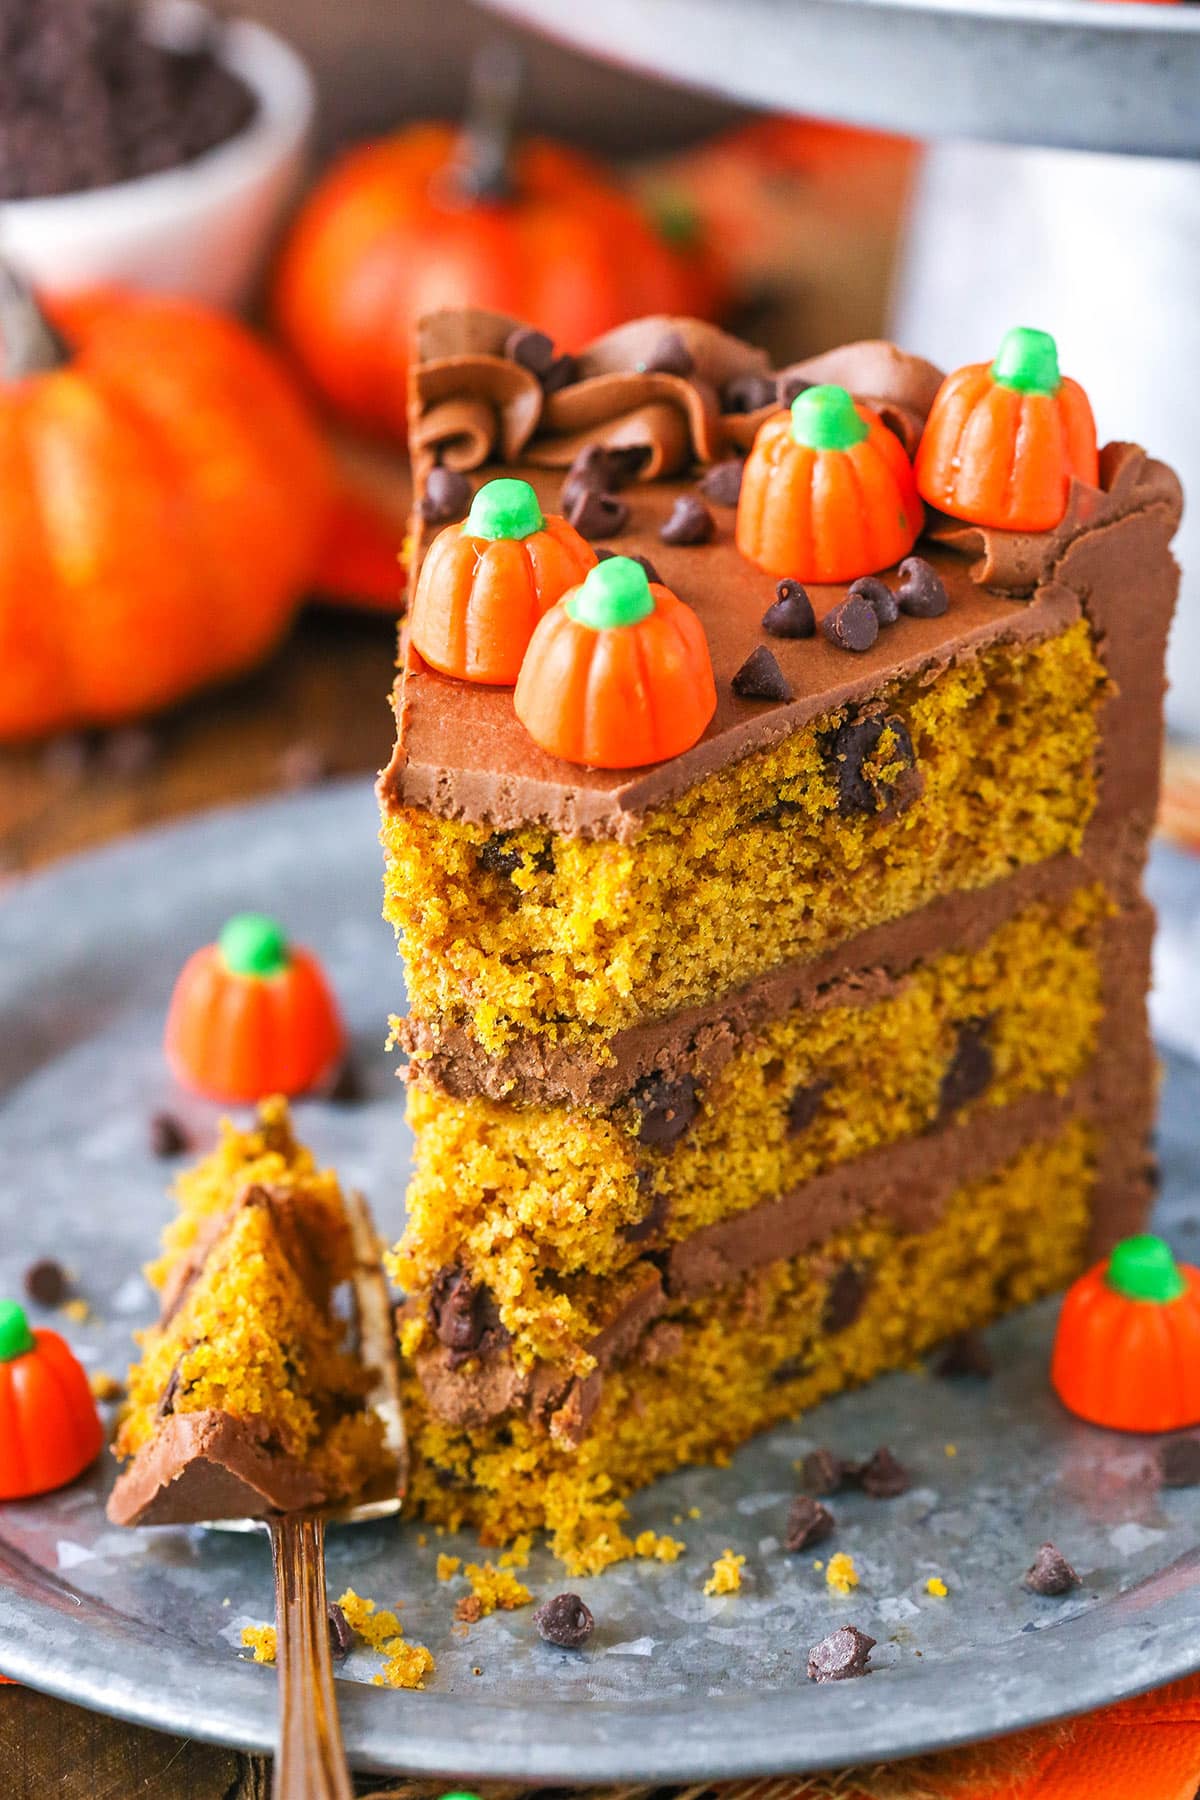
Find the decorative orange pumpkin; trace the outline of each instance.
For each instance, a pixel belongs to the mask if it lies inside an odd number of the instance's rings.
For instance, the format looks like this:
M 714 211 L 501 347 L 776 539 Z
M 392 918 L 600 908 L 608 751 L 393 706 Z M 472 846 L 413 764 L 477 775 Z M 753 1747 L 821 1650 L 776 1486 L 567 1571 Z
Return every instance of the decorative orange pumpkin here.
M 1072 1285 L 1063 1303 L 1053 1353 L 1050 1380 L 1068 1409 L 1090 1422 L 1117 1430 L 1151 1432 L 1170 1431 L 1200 1423 L 1200 1269 L 1178 1264 L 1163 1239 L 1145 1233 L 1120 1242 L 1106 1261 L 1100 1262 Z
M 420 571 L 410 613 L 409 639 L 425 661 L 441 672 L 468 681 L 501 686 L 514 685 L 537 621 L 569 589 L 578 584 L 597 560 L 591 546 L 563 517 L 543 515 L 532 486 L 516 478 L 497 478 L 477 490 L 465 523 L 446 527 L 433 542 Z
M 626 319 L 656 313 L 707 316 L 724 295 L 705 249 L 656 229 L 639 206 L 598 164 L 563 146 L 537 137 L 513 145 L 516 80 L 486 55 L 477 64 L 470 118 L 462 131 L 447 123 L 418 123 L 343 156 L 315 188 L 300 211 L 279 260 L 271 301 L 275 322 L 317 390 L 348 419 L 402 441 L 406 434 L 406 389 L 410 332 L 419 316 L 442 307 L 478 306 L 536 322 L 563 350 L 572 351 Z
M 295 1095 L 316 1088 L 334 1074 L 344 1051 L 344 1033 L 336 1003 L 318 962 L 310 952 L 288 944 L 279 925 L 259 914 L 241 914 L 228 921 L 217 942 L 192 954 L 177 979 L 167 1018 L 164 1050 L 178 1081 L 207 1097 L 231 1103 L 250 1103 L 273 1094 Z
M 911 551 L 923 523 L 923 511 L 905 450 L 876 414 L 840 387 L 820 384 L 797 395 L 789 410 L 770 415 L 759 429 L 743 472 L 736 522 L 736 544 L 743 555 L 771 574 L 817 583 L 846 582 L 887 568 Z
M 24 1498 L 54 1490 L 75 1479 L 98 1455 L 104 1443 L 104 1432 L 85 1372 L 65 1341 L 53 1330 L 31 1330 L 23 1309 L 12 1301 L 0 1301 L 0 1501 Z
M 1079 384 L 1060 374 L 1055 340 L 1045 332 L 1019 327 L 1006 333 L 994 363 L 964 366 L 946 378 L 935 397 L 914 464 L 920 493 L 929 504 L 956 518 L 991 527 L 1032 532 L 1053 529 L 1065 514 L 1072 477 L 1095 487 L 1099 480 L 1096 430 L 1088 398 Z
M 620 555 L 595 564 L 580 586 L 570 591 L 536 626 L 513 694 L 516 714 L 537 744 L 552 755 L 585 766 L 613 769 L 641 766 L 679 755 L 698 741 L 716 710 L 716 693 L 706 636 L 695 613 L 659 582 L 649 582 L 641 564 Z
M 257 662 L 282 636 L 313 567 L 331 489 L 327 456 L 319 434 L 284 373 L 264 348 L 238 323 L 190 302 L 106 291 L 57 303 L 52 327 L 11 272 L 0 269 L 0 741 L 134 717 Z

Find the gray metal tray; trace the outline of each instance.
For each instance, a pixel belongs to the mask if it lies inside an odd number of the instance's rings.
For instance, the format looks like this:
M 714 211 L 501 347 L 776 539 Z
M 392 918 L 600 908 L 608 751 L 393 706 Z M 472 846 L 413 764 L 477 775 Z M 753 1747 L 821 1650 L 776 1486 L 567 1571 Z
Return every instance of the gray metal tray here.
M 688 1554 L 672 1567 L 633 1563 L 578 1585 L 599 1621 L 592 1648 L 576 1657 L 539 1643 L 528 1610 L 491 1616 L 462 1637 L 451 1632 L 456 1587 L 435 1581 L 437 1551 L 478 1554 L 471 1539 L 418 1542 L 416 1526 L 365 1526 L 332 1535 L 329 1579 L 401 1609 L 409 1637 L 434 1649 L 439 1670 L 427 1693 L 398 1693 L 370 1686 L 376 1658 L 353 1655 L 339 1686 L 348 1746 L 357 1764 L 382 1770 L 577 1782 L 733 1777 L 903 1756 L 1079 1711 L 1175 1677 L 1200 1664 L 1200 1490 L 1159 1493 L 1149 1473 L 1151 1445 L 1094 1431 L 1066 1417 L 1048 1392 L 1045 1370 L 1055 1308 L 1047 1304 L 990 1332 L 999 1373 L 985 1386 L 901 1374 L 833 1402 L 748 1447 L 728 1469 L 687 1471 L 636 1497 L 636 1521 L 685 1538 Z M 160 1104 L 176 1105 L 158 1051 L 164 1004 L 181 958 L 240 906 L 272 909 L 332 967 L 368 1077 L 363 1105 L 303 1104 L 299 1123 L 319 1152 L 369 1193 L 387 1230 L 398 1228 L 409 1143 L 393 1073 L 381 1048 L 384 1013 L 402 999 L 391 935 L 377 918 L 380 884 L 371 795 L 357 784 L 202 818 L 69 863 L 11 890 L 0 904 L 0 1290 L 13 1294 L 30 1259 L 55 1254 L 75 1270 L 95 1318 L 64 1329 L 92 1367 L 123 1369 L 130 1331 L 153 1310 L 137 1271 L 168 1214 L 164 1166 L 147 1151 L 147 1117 Z M 0 1669 L 37 1687 L 106 1712 L 191 1736 L 264 1749 L 272 1740 L 275 1675 L 239 1656 L 240 1627 L 270 1618 L 271 1588 L 266 1540 L 186 1530 L 127 1533 L 108 1528 L 101 1507 L 111 1474 L 103 1466 L 77 1486 L 34 1503 L 0 1506 Z M 778 1545 L 798 1455 L 821 1441 L 861 1454 L 887 1440 L 916 1473 L 914 1490 L 889 1504 L 854 1495 L 836 1501 L 839 1546 L 855 1556 L 862 1587 L 847 1601 L 829 1595 L 810 1557 L 787 1557 Z M 1175 1057 L 1165 1087 L 1163 1221 L 1183 1252 L 1200 1253 L 1200 1069 Z M 871 1678 L 819 1689 L 803 1678 L 807 1646 L 845 1620 L 880 1639 Z M 1035 1598 L 1018 1585 L 1038 1543 L 1052 1537 L 1083 1573 L 1082 1589 L 1062 1601 Z M 729 1545 L 748 1555 L 742 1594 L 710 1600 L 700 1591 L 710 1561 Z M 1200 910 L 1198 871 L 1167 857 L 1174 906 Z M 544 1549 L 525 1578 L 541 1597 L 566 1585 Z M 193 1103 L 187 1116 L 206 1133 L 214 1115 Z M 949 1584 L 946 1600 L 925 1593 L 933 1574 Z
M 1200 154 L 1200 7 L 1082 0 L 609 0 L 593 6 L 578 0 L 487 0 L 498 12 L 592 55 L 745 103 L 927 137 L 979 138 L 1023 144 L 1192 157 Z

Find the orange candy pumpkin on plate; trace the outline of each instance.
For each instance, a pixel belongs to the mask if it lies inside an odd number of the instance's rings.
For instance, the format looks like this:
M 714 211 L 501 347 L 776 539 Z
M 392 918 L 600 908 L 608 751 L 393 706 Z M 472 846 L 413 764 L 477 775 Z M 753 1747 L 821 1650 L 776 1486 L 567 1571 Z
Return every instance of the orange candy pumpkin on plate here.
M 1052 1358 L 1051 1381 L 1062 1402 L 1081 1418 L 1119 1431 L 1164 1432 L 1200 1424 L 1200 1269 L 1177 1263 L 1164 1239 L 1144 1233 L 1124 1241 L 1070 1287 L 1062 1306 Z
M 345 1037 L 336 1002 L 316 958 L 304 949 L 289 945 L 279 925 L 261 914 L 241 914 L 228 921 L 217 942 L 194 952 L 180 973 L 170 1002 L 165 1035 L 165 1052 L 175 1077 L 185 1086 L 214 1100 L 246 1104 L 273 1094 L 296 1095 L 319 1087 L 334 1074 L 343 1056 Z
M 1099 477 L 1096 431 L 1089 400 L 1078 383 L 1060 374 L 1055 340 L 1045 332 L 1019 326 L 1006 333 L 994 362 L 968 365 L 948 376 L 935 397 L 917 453 L 915 466 L 919 492 L 929 504 L 956 518 L 989 527 L 1028 532 L 1051 530 L 1065 515 L 1072 478 L 1096 487 Z
M 75 1479 L 98 1455 L 104 1443 L 104 1432 L 84 1370 L 64 1339 L 53 1330 L 32 1330 L 21 1306 L 4 1300 L 0 1304 L 0 1501 L 26 1498 L 56 1489 Z
M 909 460 L 898 439 L 871 409 L 855 401 L 844 388 L 824 383 L 801 392 L 789 409 L 769 416 L 760 427 L 744 469 L 737 510 L 736 543 L 742 555 L 769 573 L 815 583 L 842 583 L 890 567 L 910 552 L 923 525 L 923 511 Z
M 435 539 L 421 567 L 410 611 L 409 640 L 425 661 L 440 672 L 467 681 L 500 686 L 513 686 L 535 627 L 543 614 L 597 562 L 591 546 L 563 517 L 543 514 L 531 485 L 519 479 L 503 477 L 484 484 L 475 494 L 466 522 L 446 527 Z
M 516 714 L 536 743 L 554 757 L 591 767 L 615 769 L 641 766 L 679 755 L 698 741 L 716 710 L 716 693 L 706 636 L 697 615 L 659 582 L 650 582 L 639 562 L 616 555 L 600 563 L 538 623 L 529 645 L 513 697 Z

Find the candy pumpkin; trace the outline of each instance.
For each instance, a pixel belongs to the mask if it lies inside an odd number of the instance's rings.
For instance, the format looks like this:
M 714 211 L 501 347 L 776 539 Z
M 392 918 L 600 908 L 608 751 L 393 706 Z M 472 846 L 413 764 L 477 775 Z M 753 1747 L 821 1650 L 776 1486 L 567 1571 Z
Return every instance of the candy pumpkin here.
M 331 489 L 326 453 L 316 429 L 281 369 L 241 325 L 190 302 L 112 292 L 75 297 L 55 305 L 52 327 L 12 272 L 0 270 L 0 741 L 127 719 L 256 663 L 282 635 L 313 567 Z
M 54 1331 L 30 1328 L 24 1311 L 13 1302 L 0 1302 L 0 1501 L 24 1498 L 51 1491 L 75 1479 L 99 1455 L 105 1435 L 85 1372 L 65 1341 Z
M 1072 1285 L 1062 1306 L 1052 1358 L 1051 1380 L 1060 1398 L 1071 1411 L 1090 1422 L 1118 1430 L 1151 1432 L 1170 1431 L 1200 1423 L 1200 1269 L 1177 1263 L 1163 1239 L 1147 1234 L 1125 1239 L 1103 1260 Z
M 1060 374 L 1055 340 L 1045 332 L 1019 327 L 1006 333 L 993 364 L 966 365 L 947 377 L 936 395 L 919 445 L 915 465 L 919 492 L 931 505 L 956 518 L 991 527 L 1032 532 L 1053 529 L 1065 514 L 1072 477 L 1094 487 L 1099 479 L 1096 431 L 1088 398 L 1079 384 Z
M 516 714 L 539 747 L 572 764 L 611 769 L 641 766 L 679 755 L 698 741 L 716 709 L 716 693 L 706 636 L 695 613 L 659 582 L 650 582 L 640 563 L 618 555 L 597 564 L 535 627 L 513 695 Z
M 871 409 L 855 401 L 844 388 L 824 384 L 805 390 L 793 400 L 790 410 L 772 414 L 760 426 L 743 473 L 736 520 L 736 544 L 743 555 L 771 574 L 820 583 L 846 582 L 891 566 L 910 551 L 923 524 L 923 511 L 905 449 Z
M 273 1094 L 296 1095 L 319 1086 L 334 1074 L 344 1051 L 344 1033 L 335 1000 L 316 958 L 309 951 L 288 944 L 279 925 L 260 914 L 241 914 L 228 921 L 216 943 L 195 951 L 180 973 L 169 1006 L 164 1046 L 171 1069 L 180 1083 L 214 1100 L 246 1104 Z
M 514 478 L 499 478 L 484 485 L 475 494 L 466 522 L 443 529 L 431 547 L 421 569 L 410 610 L 409 640 L 426 662 L 443 673 L 468 681 L 504 686 L 514 685 L 537 620 L 570 588 L 578 584 L 597 560 L 591 547 L 567 521 L 555 515 L 544 516 L 530 484 Z
M 479 306 L 536 322 L 564 350 L 571 351 L 627 319 L 657 313 L 706 316 L 723 297 L 703 245 L 678 239 L 673 220 L 662 232 L 598 164 L 557 143 L 535 137 L 513 143 L 516 84 L 486 55 L 477 63 L 470 115 L 464 130 L 446 123 L 420 123 L 344 155 L 317 185 L 298 214 L 278 264 L 271 297 L 274 321 L 315 386 L 346 418 L 402 441 L 406 435 L 406 387 L 410 335 L 417 318 L 440 307 Z

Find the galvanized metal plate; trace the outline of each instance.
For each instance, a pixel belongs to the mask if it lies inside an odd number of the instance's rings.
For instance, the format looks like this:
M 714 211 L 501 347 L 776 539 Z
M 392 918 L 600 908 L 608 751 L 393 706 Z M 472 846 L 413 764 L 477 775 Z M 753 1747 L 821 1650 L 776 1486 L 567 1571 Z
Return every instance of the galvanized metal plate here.
M 952 1384 L 918 1373 L 893 1376 L 749 1445 L 726 1470 L 688 1470 L 635 1498 L 635 1521 L 684 1538 L 688 1552 L 676 1565 L 627 1564 L 578 1586 L 599 1621 L 591 1648 L 576 1656 L 540 1643 L 527 1610 L 493 1616 L 459 1636 L 451 1628 L 458 1587 L 435 1580 L 437 1551 L 478 1554 L 472 1539 L 419 1542 L 416 1525 L 366 1525 L 334 1533 L 329 1550 L 331 1592 L 347 1586 L 401 1610 L 408 1635 L 435 1650 L 438 1672 L 426 1693 L 396 1693 L 369 1684 L 378 1659 L 356 1652 L 338 1685 L 349 1749 L 356 1763 L 381 1770 L 557 1781 L 716 1779 L 903 1756 L 1082 1710 L 1179 1675 L 1200 1663 L 1200 1490 L 1160 1492 L 1151 1474 L 1152 1445 L 1094 1431 L 1066 1417 L 1048 1391 L 1045 1364 L 1056 1310 L 1050 1303 L 990 1331 L 998 1371 L 991 1384 Z M 158 1050 L 165 1001 L 182 958 L 241 906 L 274 910 L 327 960 L 344 1001 L 368 1084 L 363 1104 L 304 1103 L 299 1124 L 319 1152 L 370 1194 L 385 1227 L 398 1229 L 410 1146 L 392 1069 L 382 1049 L 385 1013 L 402 999 L 391 933 L 377 920 L 380 885 L 372 797 L 358 784 L 209 816 L 62 865 L 8 892 L 0 910 L 0 1293 L 14 1293 L 30 1260 L 54 1254 L 74 1269 L 94 1316 L 82 1324 L 56 1319 L 92 1368 L 123 1369 L 130 1331 L 152 1315 L 140 1268 L 170 1210 L 162 1189 L 170 1169 L 149 1155 L 147 1118 L 163 1104 L 183 1111 L 200 1135 L 212 1132 L 214 1113 L 173 1093 Z M 275 1674 L 241 1659 L 240 1628 L 272 1616 L 266 1541 L 194 1529 L 118 1532 L 102 1516 L 110 1469 L 101 1466 L 77 1486 L 32 1503 L 0 1507 L 0 1669 L 47 1692 L 169 1731 L 261 1749 L 272 1743 Z M 830 1595 L 811 1556 L 787 1557 L 779 1543 L 798 1456 L 822 1441 L 859 1454 L 886 1440 L 916 1473 L 913 1490 L 891 1503 L 839 1497 L 837 1546 L 853 1555 L 862 1583 L 848 1600 Z M 1184 1253 L 1200 1254 L 1200 1069 L 1176 1056 L 1169 1063 L 1161 1147 L 1165 1178 L 1161 1220 Z M 880 1640 L 869 1679 L 819 1689 L 804 1679 L 808 1645 L 848 1620 Z M 1157 875 L 1172 904 L 1165 942 L 1177 948 L 1200 915 L 1200 867 L 1163 854 Z M 1036 1599 L 1019 1585 L 1037 1545 L 1051 1537 L 1081 1570 L 1083 1587 L 1063 1600 Z M 747 1555 L 743 1592 L 720 1600 L 701 1593 L 709 1562 L 729 1545 Z M 546 1551 L 536 1551 L 527 1580 L 540 1597 L 567 1585 Z M 925 1592 L 932 1575 L 948 1584 L 944 1600 Z
M 1098 0 L 607 0 L 603 6 L 580 5 L 577 0 L 486 0 L 497 12 L 601 59 L 749 104 L 931 138 L 977 138 L 1024 144 L 1190 157 L 1200 154 L 1200 11 L 1195 5 L 1100 4 Z

